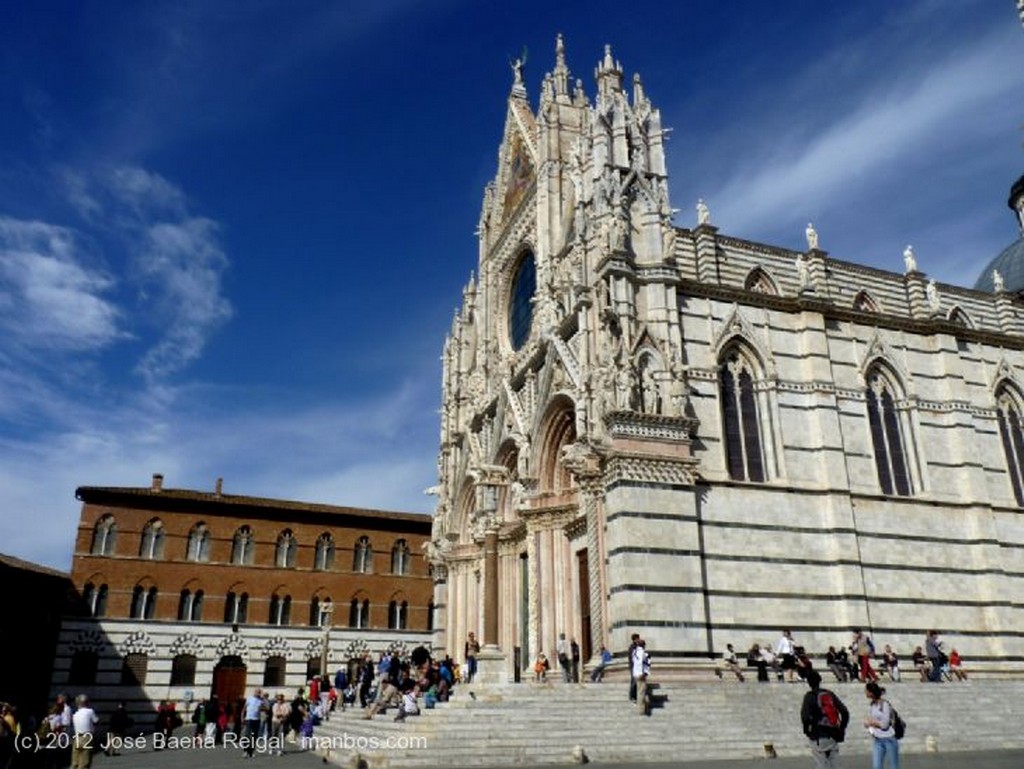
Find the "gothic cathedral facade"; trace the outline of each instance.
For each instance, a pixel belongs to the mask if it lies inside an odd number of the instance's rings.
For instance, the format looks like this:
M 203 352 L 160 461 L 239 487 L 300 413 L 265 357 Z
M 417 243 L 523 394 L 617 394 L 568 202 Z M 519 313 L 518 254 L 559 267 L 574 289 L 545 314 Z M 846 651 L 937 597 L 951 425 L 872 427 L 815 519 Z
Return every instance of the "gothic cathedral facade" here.
M 692 229 L 673 224 L 663 125 L 638 75 L 628 84 L 609 48 L 597 65 L 594 101 L 571 80 L 561 39 L 533 112 L 516 62 L 495 180 L 486 187 L 479 225 L 479 270 L 468 282 L 444 349 L 438 504 L 428 551 L 435 583 L 434 647 L 461 659 L 468 632 L 480 635 L 495 680 L 509 680 L 541 653 L 553 657 L 559 634 L 578 639 L 587 660 L 604 644 L 621 659 L 634 632 L 642 634 L 660 669 L 706 660 L 732 642 L 737 649 L 774 640 L 787 627 L 812 655 L 849 640 L 850 629 L 862 628 L 907 656 L 933 627 L 978 666 L 1024 668 L 1024 434 L 1024 304 L 1001 286 L 990 292 L 937 284 L 920 271 L 909 247 L 902 272 L 890 272 L 831 258 L 808 225 L 806 252 L 750 242 L 720 233 L 702 201 Z

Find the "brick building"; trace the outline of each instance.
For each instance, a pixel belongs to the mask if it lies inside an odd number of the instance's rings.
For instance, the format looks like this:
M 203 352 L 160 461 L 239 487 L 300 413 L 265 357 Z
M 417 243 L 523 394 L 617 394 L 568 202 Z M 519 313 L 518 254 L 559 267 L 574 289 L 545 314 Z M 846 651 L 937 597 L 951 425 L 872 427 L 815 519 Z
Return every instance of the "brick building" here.
M 364 651 L 428 643 L 433 624 L 432 586 L 427 564 L 420 554 L 430 530 L 429 516 L 223 494 L 219 480 L 215 492 L 163 488 L 163 477 L 155 474 L 149 488 L 80 487 L 75 495 L 83 503 L 71 573 L 76 602 L 63 623 L 52 683 L 55 691 L 89 692 L 102 710 L 123 699 L 140 715 L 150 712 L 154 702 L 166 698 L 187 703 L 215 693 L 233 699 L 249 686 L 297 687 L 325 664 L 330 672 Z

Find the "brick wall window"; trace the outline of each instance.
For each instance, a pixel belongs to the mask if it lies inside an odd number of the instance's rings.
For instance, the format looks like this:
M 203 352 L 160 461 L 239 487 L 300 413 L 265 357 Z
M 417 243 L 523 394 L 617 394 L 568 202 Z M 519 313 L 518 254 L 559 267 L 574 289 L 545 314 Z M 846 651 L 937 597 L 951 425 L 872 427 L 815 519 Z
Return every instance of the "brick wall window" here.
M 105 616 L 107 604 L 108 592 L 108 584 L 102 584 L 97 588 L 91 581 L 83 587 L 83 600 L 90 616 L 99 618 Z
M 112 515 L 106 514 L 99 519 L 94 528 L 90 551 L 94 555 L 113 555 L 115 551 L 117 530 L 116 522 Z
M 194 592 L 187 589 L 181 591 L 178 610 L 178 621 L 198 622 L 201 621 L 204 593 L 201 589 Z
M 291 595 L 286 595 L 282 597 L 275 593 L 271 595 L 268 621 L 270 625 L 286 626 L 290 624 Z
M 324 571 L 329 570 L 333 567 L 335 550 L 334 540 L 330 533 L 324 532 L 318 539 L 316 545 L 314 565 L 314 569 Z
M 277 541 L 275 557 L 275 565 L 280 568 L 293 568 L 295 564 L 297 545 L 295 538 L 291 530 L 285 529 L 279 536 Z
M 406 601 L 398 602 L 393 600 L 389 604 L 389 629 L 407 629 L 408 617 L 408 604 Z
M 231 563 L 237 565 L 251 565 L 253 562 L 253 535 L 250 526 L 242 526 L 235 532 L 232 543 Z
M 147 590 L 139 584 L 133 590 L 130 612 L 130 619 L 143 619 L 148 620 L 153 618 L 155 611 L 156 602 L 158 593 L 156 586 L 152 587 Z
M 165 533 L 163 523 L 158 519 L 153 519 L 146 524 L 143 530 L 140 542 L 139 557 L 146 559 L 158 559 L 163 556 L 164 544 L 164 537 Z
M 410 550 L 405 539 L 399 539 L 395 543 L 392 549 L 391 558 L 391 570 L 393 574 L 400 575 L 405 575 L 409 573 L 410 557 Z
M 247 620 L 248 594 L 244 592 L 239 595 L 232 591 L 227 594 L 225 601 L 224 622 L 230 624 L 244 624 Z
M 359 573 L 371 573 L 373 553 L 371 544 L 368 537 L 362 536 L 357 541 L 354 548 L 353 571 Z
M 369 628 L 369 613 L 370 605 L 368 599 L 361 601 L 357 599 L 353 598 L 350 604 L 349 627 L 358 629 Z
M 190 561 L 201 562 L 209 561 L 210 537 L 210 533 L 205 523 L 199 521 L 191 530 L 189 534 L 186 551 L 186 559 Z

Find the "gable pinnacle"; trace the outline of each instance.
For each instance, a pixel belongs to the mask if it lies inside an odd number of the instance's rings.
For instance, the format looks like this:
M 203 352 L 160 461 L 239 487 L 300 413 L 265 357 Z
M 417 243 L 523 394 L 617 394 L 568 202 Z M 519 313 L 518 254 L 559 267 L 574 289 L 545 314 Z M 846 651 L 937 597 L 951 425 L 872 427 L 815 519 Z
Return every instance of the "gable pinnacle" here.
M 556 64 L 553 72 L 554 88 L 555 95 L 561 96 L 568 95 L 569 71 L 565 61 L 565 48 L 562 35 L 559 32 L 556 38 Z

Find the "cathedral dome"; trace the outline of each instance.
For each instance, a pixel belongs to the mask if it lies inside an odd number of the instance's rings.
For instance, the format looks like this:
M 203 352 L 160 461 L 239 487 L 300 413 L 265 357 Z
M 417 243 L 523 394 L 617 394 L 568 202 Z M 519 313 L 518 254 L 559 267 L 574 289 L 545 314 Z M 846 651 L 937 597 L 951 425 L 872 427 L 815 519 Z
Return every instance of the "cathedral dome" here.
M 975 283 L 974 289 L 986 291 L 994 291 L 994 280 L 993 271 L 998 271 L 1004 282 L 1004 290 L 1010 293 L 1024 291 L 1024 176 L 1021 176 L 1012 187 L 1007 205 L 1016 213 L 1021 235 L 985 266 Z

